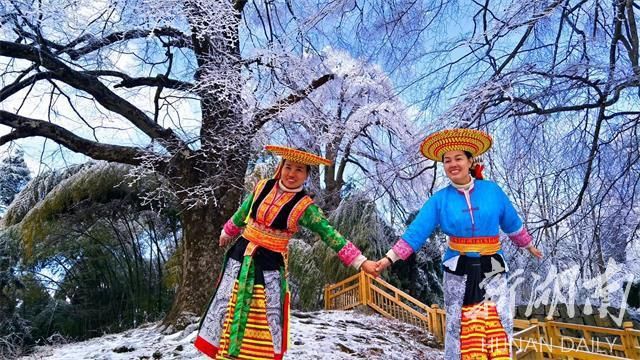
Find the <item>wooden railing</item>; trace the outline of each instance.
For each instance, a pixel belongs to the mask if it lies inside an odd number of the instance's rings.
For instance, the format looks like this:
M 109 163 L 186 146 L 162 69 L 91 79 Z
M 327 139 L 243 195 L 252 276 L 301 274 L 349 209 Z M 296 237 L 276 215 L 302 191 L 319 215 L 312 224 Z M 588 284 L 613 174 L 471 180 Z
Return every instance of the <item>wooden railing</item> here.
M 640 359 L 640 331 L 633 329 L 633 322 L 623 322 L 623 329 L 599 327 L 559 322 L 551 320 L 541 322 L 531 319 L 528 327 L 514 334 L 514 345 L 517 350 L 517 359 L 546 359 L 550 358 L 557 359 Z
M 367 281 L 361 281 L 362 272 L 337 283 L 325 286 L 324 295 L 325 309 L 338 310 L 347 310 L 362 304 L 363 293 L 361 289 Z
M 391 318 L 395 318 L 402 321 L 422 328 L 433 333 L 439 341 L 444 337 L 445 325 L 445 311 L 436 305 L 428 306 L 404 292 L 396 288 L 379 278 L 375 278 L 363 272 L 355 275 L 335 284 L 326 286 L 324 290 L 325 309 L 334 310 L 346 310 L 361 305 L 367 305 L 383 315 Z
M 640 330 L 634 330 L 632 322 L 625 322 L 622 329 L 607 328 L 558 322 L 551 320 L 540 322 L 535 319 L 530 320 L 514 319 L 514 328 L 520 331 L 514 332 L 513 351 L 515 359 L 531 360 L 554 359 L 582 359 L 586 360 L 597 359 L 640 359 Z M 444 340 L 446 313 L 436 305 L 427 306 L 411 296 L 382 280 L 361 272 L 338 283 L 326 286 L 324 292 L 325 310 L 348 310 L 360 305 L 368 306 L 386 317 L 397 319 L 422 328 L 432 333 L 441 344 Z

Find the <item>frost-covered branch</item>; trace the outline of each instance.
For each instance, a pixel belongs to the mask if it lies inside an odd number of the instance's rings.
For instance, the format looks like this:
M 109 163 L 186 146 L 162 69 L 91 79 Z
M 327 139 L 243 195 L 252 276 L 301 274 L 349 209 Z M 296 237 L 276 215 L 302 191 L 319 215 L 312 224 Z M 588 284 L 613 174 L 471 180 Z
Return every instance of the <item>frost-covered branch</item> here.
M 83 56 L 116 43 L 125 41 L 153 36 L 167 36 L 172 38 L 171 46 L 189 48 L 191 45 L 191 38 L 178 29 L 167 27 L 148 30 L 138 29 L 112 33 L 100 39 L 96 39 L 91 36 L 84 36 L 77 39 L 64 46 L 60 50 L 61 53 L 67 53 L 72 60 L 76 60 Z M 87 44 L 78 48 L 74 48 L 83 43 Z
M 132 77 L 122 72 L 110 70 L 96 70 L 94 71 L 88 71 L 85 73 L 95 76 L 117 77 L 123 80 L 113 87 L 116 88 L 122 87 L 127 88 L 146 86 L 161 87 L 185 91 L 190 91 L 194 88 L 194 84 L 187 82 L 169 78 L 167 75 L 159 74 L 154 77 Z
M 0 56 L 4 56 L 28 60 L 39 64 L 55 74 L 56 78 L 77 89 L 85 91 L 93 96 L 103 106 L 109 110 L 121 115 L 132 123 L 151 138 L 159 138 L 164 140 L 173 147 L 181 147 L 182 142 L 172 130 L 164 128 L 153 122 L 144 112 L 116 94 L 103 84 L 94 76 L 73 69 L 52 54 L 32 46 L 19 44 L 0 40 Z
M 45 80 L 57 79 L 58 75 L 53 72 L 39 72 L 22 80 L 19 78 L 11 84 L 6 86 L 0 90 L 0 102 L 17 93 L 21 90 L 30 86 L 32 86 L 38 81 L 47 79 Z M 31 70 L 26 70 L 23 74 L 27 73 Z
M 14 132 L 0 138 L 0 147 L 8 141 L 31 136 L 41 136 L 52 140 L 64 146 L 73 151 L 81 153 L 98 160 L 112 161 L 135 165 L 139 164 L 139 158 L 146 153 L 139 148 L 105 144 L 87 140 L 80 137 L 74 134 L 70 131 L 60 126 L 45 121 L 28 118 L 4 111 L 0 110 L 0 124 L 8 126 L 16 130 Z
M 256 130 L 260 129 L 263 125 L 275 116 L 290 106 L 299 102 L 307 98 L 312 92 L 331 80 L 335 78 L 335 74 L 326 74 L 314 80 L 305 88 L 289 95 L 285 98 L 279 100 L 274 104 L 267 108 L 259 111 L 254 115 L 253 122 L 253 129 Z

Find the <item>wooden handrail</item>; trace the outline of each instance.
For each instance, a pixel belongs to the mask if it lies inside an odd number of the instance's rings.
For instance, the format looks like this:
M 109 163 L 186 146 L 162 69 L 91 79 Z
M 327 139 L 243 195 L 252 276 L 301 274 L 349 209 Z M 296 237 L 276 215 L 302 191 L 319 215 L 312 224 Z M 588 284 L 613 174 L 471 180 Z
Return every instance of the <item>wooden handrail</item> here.
M 348 283 L 358 279 L 360 275 L 358 274 L 356 274 L 337 283 L 325 286 L 325 288 L 331 289 L 341 287 Z
M 607 334 L 616 335 L 620 336 L 625 334 L 625 330 L 619 329 L 600 327 L 587 325 L 583 325 L 570 323 L 556 322 L 558 321 L 546 321 L 547 324 L 551 325 L 560 326 L 566 329 L 578 330 L 582 330 L 592 332 Z
M 513 348 L 516 359 L 581 359 L 585 360 L 602 359 L 640 359 L 640 330 L 633 329 L 632 322 L 625 322 L 622 329 L 609 328 L 560 322 L 551 320 L 546 321 L 514 319 L 514 327 L 521 330 L 514 334 Z M 325 286 L 324 296 L 325 310 L 345 310 L 361 305 L 368 306 L 384 316 L 397 319 L 423 328 L 432 333 L 440 343 L 444 342 L 446 311 L 435 304 L 430 306 L 424 304 L 410 295 L 379 278 L 361 272 L 335 284 Z M 615 344 L 594 340 L 593 334 L 598 334 L 600 338 L 615 339 Z M 583 338 L 571 336 L 564 334 L 568 330 L 582 332 Z M 568 343 L 574 344 L 578 341 L 587 347 L 576 348 L 566 347 Z

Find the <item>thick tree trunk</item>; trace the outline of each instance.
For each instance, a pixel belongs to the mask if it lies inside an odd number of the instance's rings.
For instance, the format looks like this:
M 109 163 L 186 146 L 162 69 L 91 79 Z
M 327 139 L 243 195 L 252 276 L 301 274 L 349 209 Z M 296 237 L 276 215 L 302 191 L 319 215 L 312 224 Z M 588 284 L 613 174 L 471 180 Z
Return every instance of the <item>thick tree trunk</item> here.
M 183 234 L 181 247 L 182 267 L 181 282 L 171 310 L 165 319 L 165 324 L 174 326 L 178 329 L 182 329 L 194 321 L 195 317 L 199 316 L 210 296 L 216 279 L 220 271 L 222 255 L 224 250 L 218 246 L 218 240 L 219 230 L 225 220 L 215 216 L 212 208 L 209 206 L 196 209 L 186 210 L 182 213 Z
M 226 170 L 224 178 L 227 182 L 215 186 L 217 203 L 190 209 L 184 209 L 181 214 L 181 219 L 183 230 L 181 246 L 181 255 L 182 267 L 180 284 L 171 309 L 163 321 L 166 326 L 172 326 L 176 329 L 183 329 L 188 325 L 194 322 L 201 315 L 211 296 L 220 273 L 225 249 L 218 247 L 219 235 L 223 225 L 233 214 L 240 202 L 244 175 L 248 160 L 246 150 L 235 154 L 227 153 L 222 161 L 233 166 L 225 166 Z M 187 175 L 183 178 L 189 178 L 193 181 L 198 181 L 197 175 Z M 205 168 L 197 165 L 190 168 Z
M 337 181 L 333 179 L 326 175 L 325 180 L 325 190 L 326 194 L 324 197 L 324 204 L 323 211 L 330 212 L 334 210 L 339 206 L 342 199 L 342 188 L 343 186 L 342 181 Z

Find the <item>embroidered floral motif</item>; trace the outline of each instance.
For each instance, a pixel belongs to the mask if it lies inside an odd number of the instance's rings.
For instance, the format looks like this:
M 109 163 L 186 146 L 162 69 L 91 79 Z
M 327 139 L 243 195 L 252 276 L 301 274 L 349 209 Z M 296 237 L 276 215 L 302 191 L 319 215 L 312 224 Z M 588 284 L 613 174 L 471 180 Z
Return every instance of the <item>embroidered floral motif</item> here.
M 293 234 L 288 231 L 271 229 L 251 220 L 250 220 L 243 233 L 243 237 L 255 244 L 276 252 L 286 252 L 289 240 Z
M 257 204 L 258 206 L 256 214 L 255 221 L 268 225 L 270 222 L 267 218 L 268 214 L 268 210 L 269 210 L 274 206 L 276 201 L 280 199 L 286 193 L 282 193 L 280 197 L 278 197 L 278 187 L 274 185 L 264 198 L 261 203 Z
M 318 223 L 325 219 L 323 212 L 319 207 L 315 206 L 311 209 L 316 210 L 312 212 L 310 216 L 310 222 L 313 223 Z
M 337 254 L 339 258 L 346 266 L 350 266 L 357 257 L 361 255 L 361 251 L 351 242 L 347 242 L 347 243 Z
M 318 234 L 326 245 L 336 252 L 340 251 L 346 243 L 346 241 L 342 235 L 330 225 L 326 218 L 323 215 L 319 207 L 315 204 L 311 204 L 300 219 L 300 225 L 301 225 Z
M 393 247 L 392 250 L 397 254 L 400 259 L 405 260 L 414 252 L 412 247 L 404 240 L 403 239 L 399 239 Z
M 532 238 L 524 226 L 522 228 L 517 231 L 513 233 L 508 234 L 509 237 L 514 244 L 519 247 L 525 247 L 529 245 L 532 241 Z
M 232 237 L 239 235 L 242 229 L 234 224 L 232 220 L 230 218 L 224 225 L 224 232 L 228 235 Z

